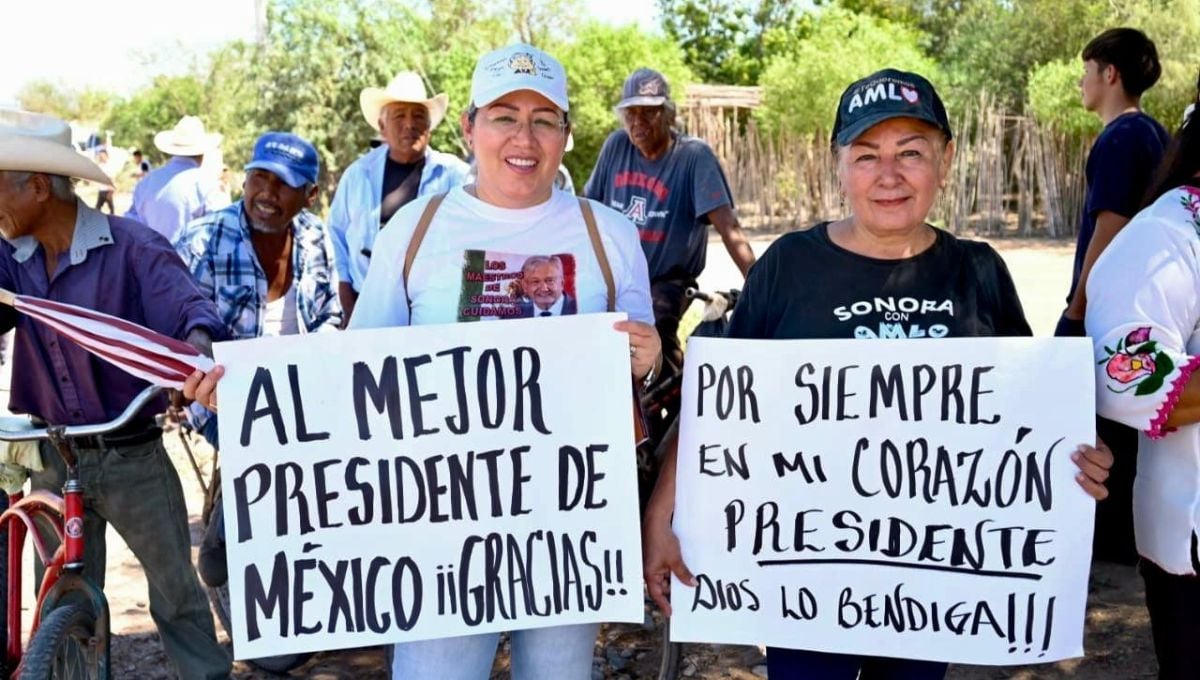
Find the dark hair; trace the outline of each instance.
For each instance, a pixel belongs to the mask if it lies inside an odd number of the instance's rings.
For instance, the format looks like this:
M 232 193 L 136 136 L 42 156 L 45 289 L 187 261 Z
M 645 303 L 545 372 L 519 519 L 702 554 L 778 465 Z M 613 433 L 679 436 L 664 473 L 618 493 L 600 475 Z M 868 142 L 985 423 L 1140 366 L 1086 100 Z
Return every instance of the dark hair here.
M 142 151 L 139 149 L 134 149 L 131 154 L 132 155 L 143 155 Z
M 1159 80 L 1162 71 L 1155 44 L 1141 31 L 1131 28 L 1114 28 L 1106 31 L 1091 40 L 1082 52 L 1082 61 L 1094 61 L 1103 66 L 1112 65 L 1120 75 L 1122 87 L 1129 96 L 1139 97 Z
M 1198 73 L 1196 94 L 1194 98 L 1195 107 L 1189 117 L 1178 130 L 1167 149 L 1147 193 L 1144 205 L 1148 205 L 1167 192 L 1186 183 L 1200 171 L 1200 110 L 1200 73 Z

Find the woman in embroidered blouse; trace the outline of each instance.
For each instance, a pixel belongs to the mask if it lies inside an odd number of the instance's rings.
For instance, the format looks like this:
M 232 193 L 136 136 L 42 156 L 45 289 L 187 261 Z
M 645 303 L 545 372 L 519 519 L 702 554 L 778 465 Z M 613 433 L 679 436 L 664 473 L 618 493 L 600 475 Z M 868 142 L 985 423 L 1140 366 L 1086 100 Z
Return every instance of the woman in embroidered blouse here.
M 1161 678 L 1200 678 L 1200 557 L 1197 546 L 1197 529 L 1200 524 L 1200 375 L 1192 375 L 1200 360 L 1200 123 L 1194 114 L 1183 124 L 1164 160 L 1151 195 L 1153 201 L 1128 224 L 1098 260 L 1088 281 L 1087 329 L 1095 344 L 1097 367 L 1097 401 L 1099 414 L 1140 429 L 1138 470 L 1134 488 L 1135 533 Z

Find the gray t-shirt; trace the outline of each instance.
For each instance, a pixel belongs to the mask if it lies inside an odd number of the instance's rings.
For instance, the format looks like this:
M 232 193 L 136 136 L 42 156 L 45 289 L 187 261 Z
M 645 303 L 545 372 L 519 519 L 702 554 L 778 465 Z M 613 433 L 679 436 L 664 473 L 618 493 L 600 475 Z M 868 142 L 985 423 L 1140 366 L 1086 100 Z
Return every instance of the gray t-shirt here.
M 666 278 L 695 278 L 704 270 L 706 256 L 708 213 L 724 205 L 732 205 L 731 192 L 716 156 L 705 142 L 695 137 L 679 134 L 666 154 L 655 161 L 648 161 L 634 146 L 624 130 L 617 130 L 605 141 L 595 168 L 584 189 L 584 195 L 620 211 L 638 227 L 652 282 Z

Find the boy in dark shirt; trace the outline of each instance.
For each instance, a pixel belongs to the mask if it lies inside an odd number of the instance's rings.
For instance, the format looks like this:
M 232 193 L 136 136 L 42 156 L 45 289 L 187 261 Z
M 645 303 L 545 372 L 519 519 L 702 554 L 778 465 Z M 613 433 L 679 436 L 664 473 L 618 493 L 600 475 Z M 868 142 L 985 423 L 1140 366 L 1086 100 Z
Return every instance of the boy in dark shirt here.
M 1083 50 L 1084 73 L 1079 82 L 1083 106 L 1101 119 L 1105 126 L 1090 151 L 1086 165 L 1087 192 L 1077 243 L 1068 305 L 1055 329 L 1058 336 L 1083 336 L 1087 278 L 1096 259 L 1141 206 L 1145 193 L 1170 137 L 1165 128 L 1139 108 L 1142 94 L 1156 83 L 1162 72 L 1154 43 L 1143 33 L 1133 28 L 1115 28 L 1098 35 Z M 1133 540 L 1132 509 L 1132 485 L 1136 470 L 1137 434 L 1132 429 L 1098 417 L 1097 435 L 1110 446 L 1116 459 L 1109 482 L 1110 498 L 1106 503 L 1098 505 L 1095 528 L 1094 556 L 1099 559 L 1131 564 L 1138 559 Z

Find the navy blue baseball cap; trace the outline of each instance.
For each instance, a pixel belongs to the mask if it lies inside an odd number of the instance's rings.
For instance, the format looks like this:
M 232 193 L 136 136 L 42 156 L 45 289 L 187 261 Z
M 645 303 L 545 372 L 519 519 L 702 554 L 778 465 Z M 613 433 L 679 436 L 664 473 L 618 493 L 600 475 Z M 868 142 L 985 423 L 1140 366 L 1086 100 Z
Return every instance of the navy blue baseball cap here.
M 847 146 L 875 125 L 891 118 L 904 117 L 922 120 L 942 130 L 949 140 L 953 136 L 944 105 L 933 86 L 927 79 L 917 74 L 891 69 L 884 69 L 868 76 L 850 85 L 841 96 L 834 125 L 832 139 L 835 146 Z
M 251 161 L 245 166 L 244 170 L 263 169 L 276 175 L 284 182 L 294 188 L 301 188 L 305 185 L 316 183 L 319 172 L 319 159 L 317 151 L 311 143 L 295 134 L 271 131 L 264 134 L 256 141 Z

